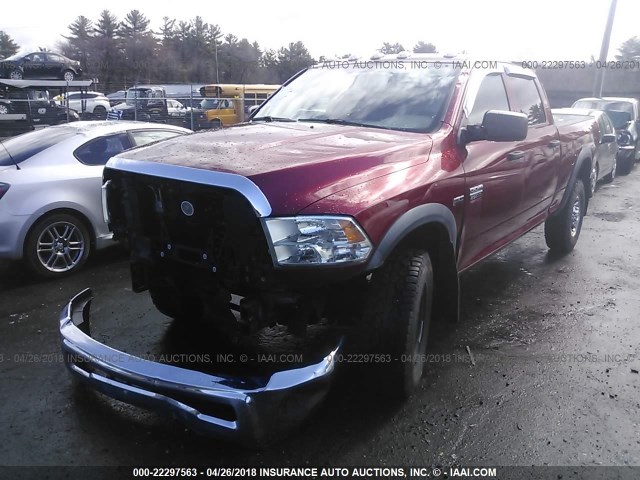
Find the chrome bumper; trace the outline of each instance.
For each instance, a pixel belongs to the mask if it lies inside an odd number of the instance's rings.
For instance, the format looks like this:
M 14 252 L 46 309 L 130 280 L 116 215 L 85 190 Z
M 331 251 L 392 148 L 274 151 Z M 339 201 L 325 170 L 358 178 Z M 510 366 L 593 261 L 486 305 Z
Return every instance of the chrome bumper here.
M 245 378 L 213 375 L 146 360 L 113 349 L 91 338 L 89 317 L 92 293 L 89 288 L 74 297 L 62 311 L 60 317 L 61 346 L 65 362 L 72 375 L 104 394 L 127 403 L 148 408 L 167 411 L 195 431 L 251 445 L 263 445 L 285 434 L 300 423 L 323 399 L 329 388 L 329 381 L 336 364 L 336 356 L 342 342 L 317 364 L 275 373 L 268 378 Z

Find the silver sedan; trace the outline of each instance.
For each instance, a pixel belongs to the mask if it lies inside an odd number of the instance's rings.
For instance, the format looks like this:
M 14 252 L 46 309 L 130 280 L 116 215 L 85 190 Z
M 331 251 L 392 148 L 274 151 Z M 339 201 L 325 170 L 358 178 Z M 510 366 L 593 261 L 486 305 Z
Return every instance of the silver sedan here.
M 103 219 L 101 192 L 103 167 L 109 158 L 125 150 L 190 132 L 184 128 L 169 125 L 137 122 L 102 122 L 80 122 L 45 128 L 5 140 L 0 145 L 0 259 L 24 259 L 27 266 L 36 274 L 47 277 L 61 276 L 77 270 L 87 259 L 91 251 L 113 245 L 112 235 Z

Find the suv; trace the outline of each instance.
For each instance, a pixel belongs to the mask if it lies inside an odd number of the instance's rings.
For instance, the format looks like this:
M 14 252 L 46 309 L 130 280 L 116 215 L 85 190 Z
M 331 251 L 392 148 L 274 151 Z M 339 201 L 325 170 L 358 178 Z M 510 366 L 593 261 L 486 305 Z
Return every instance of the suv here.
M 6 88 L 0 92 L 0 130 L 11 130 L 15 131 L 22 130 L 30 130 L 37 125 L 54 125 L 79 120 L 79 115 L 73 110 L 68 110 L 50 99 L 48 90 L 32 88 Z M 11 114 L 21 115 L 19 120 L 4 120 L 4 116 L 11 118 Z
M 551 250 L 568 254 L 577 243 L 587 205 L 593 158 L 593 130 L 581 124 L 557 130 L 543 89 L 534 72 L 506 62 L 475 70 L 470 60 L 417 55 L 344 62 L 334 68 L 312 67 L 295 76 L 259 108 L 248 124 L 171 139 L 161 145 L 126 152 L 111 159 L 104 171 L 105 211 L 114 236 L 130 248 L 133 291 L 148 291 L 159 312 L 192 325 L 205 318 L 242 336 L 278 324 L 298 336 L 310 325 L 336 327 L 336 332 L 350 331 L 346 339 L 336 339 L 320 357 L 270 375 L 218 376 L 135 359 L 89 338 L 89 290 L 73 299 L 60 318 L 62 345 L 71 373 L 100 390 L 122 400 L 170 410 L 194 428 L 229 438 L 262 441 L 292 425 L 317 405 L 326 391 L 341 348 L 353 345 L 375 354 L 381 387 L 405 397 L 420 383 L 431 320 L 455 321 L 458 316 L 459 274 L 542 223 Z
M 104 120 L 110 107 L 109 99 L 102 93 L 98 92 L 79 92 L 69 92 L 65 97 L 65 94 L 58 95 L 54 99 L 57 103 L 65 107 L 68 99 L 68 107 L 81 114 L 87 113 Z

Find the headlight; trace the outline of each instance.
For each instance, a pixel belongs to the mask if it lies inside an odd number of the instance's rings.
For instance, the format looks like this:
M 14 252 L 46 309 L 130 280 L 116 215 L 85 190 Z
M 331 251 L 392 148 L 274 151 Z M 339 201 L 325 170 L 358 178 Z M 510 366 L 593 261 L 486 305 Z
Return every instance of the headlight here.
M 308 265 L 359 262 L 366 260 L 372 249 L 371 243 L 360 227 L 349 217 L 335 217 L 321 216 L 315 217 L 302 216 L 296 217 L 267 219 L 265 222 L 278 265 Z
M 626 146 L 631 144 L 632 142 L 632 138 L 629 132 L 627 131 L 620 131 L 619 133 L 618 131 L 617 143 L 621 146 Z

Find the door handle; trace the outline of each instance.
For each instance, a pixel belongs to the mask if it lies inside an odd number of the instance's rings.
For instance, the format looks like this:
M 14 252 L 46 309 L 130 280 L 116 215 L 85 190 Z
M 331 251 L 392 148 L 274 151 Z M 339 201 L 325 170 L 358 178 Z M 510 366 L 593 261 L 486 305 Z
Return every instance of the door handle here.
M 525 152 L 523 151 L 514 151 L 510 153 L 509 153 L 507 158 L 511 161 L 523 159 L 525 155 Z
M 549 142 L 548 145 L 549 148 L 556 148 L 560 147 L 561 143 L 559 140 L 553 140 Z

